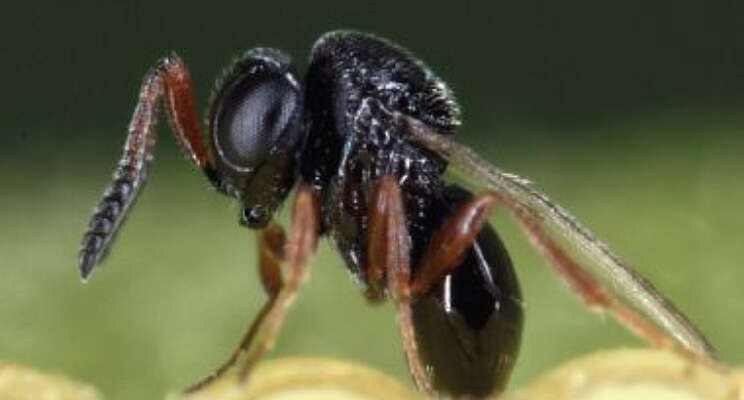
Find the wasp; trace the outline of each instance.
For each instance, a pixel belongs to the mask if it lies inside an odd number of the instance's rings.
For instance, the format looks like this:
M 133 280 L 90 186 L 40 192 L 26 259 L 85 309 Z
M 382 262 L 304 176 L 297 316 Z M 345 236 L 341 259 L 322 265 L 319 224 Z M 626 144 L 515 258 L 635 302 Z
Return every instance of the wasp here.
M 271 48 L 255 48 L 242 53 L 215 83 L 206 118 L 206 135 L 202 134 L 194 103 L 194 93 L 186 65 L 174 52 L 160 59 L 145 75 L 126 138 L 123 155 L 83 237 L 78 266 L 84 280 L 102 260 L 146 180 L 152 157 L 157 118 L 162 105 L 184 156 L 222 193 L 240 202 L 240 224 L 257 231 L 259 276 L 268 299 L 238 348 L 225 363 L 197 387 L 235 366 L 244 378 L 274 342 L 285 315 L 307 276 L 309 263 L 319 237 L 331 238 L 356 283 L 371 302 L 390 299 L 397 305 L 399 328 L 410 372 L 418 389 L 435 396 L 482 398 L 502 391 L 518 356 L 524 311 L 517 275 L 504 245 L 488 219 L 494 206 L 504 207 L 538 252 L 588 307 L 605 310 L 637 335 L 653 345 L 674 347 L 704 359 L 715 359 L 715 350 L 697 328 L 645 279 L 560 205 L 556 204 L 524 178 L 504 172 L 452 138 L 461 124 L 460 108 L 450 88 L 429 67 L 403 48 L 377 36 L 351 31 L 336 31 L 325 34 L 314 43 L 304 80 L 298 79 L 287 53 Z M 272 218 L 294 188 L 292 215 L 287 234 Z M 476 183 L 476 190 L 446 180 L 444 174 L 449 169 Z

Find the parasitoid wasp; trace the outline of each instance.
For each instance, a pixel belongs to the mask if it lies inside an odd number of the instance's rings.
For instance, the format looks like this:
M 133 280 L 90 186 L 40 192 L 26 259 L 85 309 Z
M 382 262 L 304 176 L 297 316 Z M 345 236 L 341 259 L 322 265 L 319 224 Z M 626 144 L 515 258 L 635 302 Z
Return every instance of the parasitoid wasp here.
M 504 389 L 518 354 L 523 320 L 522 295 L 510 257 L 488 218 L 493 205 L 504 206 L 547 263 L 589 307 L 606 310 L 630 330 L 653 345 L 673 347 L 703 359 L 715 359 L 715 351 L 704 336 L 673 304 L 570 214 L 518 175 L 505 173 L 452 139 L 461 122 L 459 107 L 450 89 L 432 70 L 406 50 L 382 38 L 351 31 L 325 33 L 313 46 L 304 82 L 297 79 L 287 54 L 272 48 L 254 48 L 240 55 L 215 83 L 207 114 L 207 136 L 202 135 L 194 104 L 194 94 L 186 66 L 175 53 L 162 58 L 145 75 L 127 135 L 123 155 L 111 182 L 94 211 L 79 254 L 79 268 L 84 280 L 102 260 L 147 177 L 155 138 L 155 127 L 161 101 L 176 139 L 187 159 L 205 174 L 217 191 L 237 199 L 241 205 L 240 223 L 258 231 L 260 280 L 269 297 L 239 347 L 220 369 L 195 386 L 202 385 L 235 365 L 245 377 L 273 343 L 287 311 L 307 275 L 308 263 L 320 235 L 332 238 L 350 273 L 370 301 L 392 299 L 397 305 L 400 332 L 410 371 L 418 389 L 433 395 L 484 397 Z M 294 187 L 295 195 L 288 235 L 273 220 L 273 214 Z M 448 167 L 480 185 L 477 193 L 444 180 L 443 174 Z

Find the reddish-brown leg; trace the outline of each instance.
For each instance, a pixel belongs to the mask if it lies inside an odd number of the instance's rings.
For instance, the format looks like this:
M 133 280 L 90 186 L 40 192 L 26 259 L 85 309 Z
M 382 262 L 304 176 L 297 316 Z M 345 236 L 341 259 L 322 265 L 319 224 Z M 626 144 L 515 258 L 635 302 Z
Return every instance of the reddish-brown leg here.
M 227 360 L 209 375 L 187 389 L 187 392 L 195 391 L 207 385 L 217 378 L 221 376 L 235 364 L 240 356 L 248 347 L 255 336 L 258 327 L 273 306 L 280 290 L 284 284 L 281 269 L 281 262 L 284 258 L 285 235 L 282 228 L 278 225 L 272 223 L 267 227 L 258 232 L 257 237 L 259 269 L 259 275 L 262 286 L 268 297 L 255 319 L 250 328 L 244 335 L 240 343 Z
M 184 154 L 194 165 L 203 169 L 208 162 L 209 156 L 203 141 L 203 137 L 200 131 L 199 119 L 196 112 L 193 85 L 184 62 L 174 53 L 172 54 L 162 59 L 156 68 L 158 73 L 162 80 L 165 109 L 172 129 L 176 139 Z
M 573 290 L 589 304 L 607 309 L 628 329 L 643 336 L 645 340 L 658 345 L 676 344 L 683 352 L 695 354 L 701 359 L 708 361 L 717 359 L 716 351 L 705 336 L 667 299 L 567 211 L 530 185 L 528 181 L 515 175 L 499 170 L 469 148 L 461 145 L 421 121 L 401 113 L 390 113 L 391 120 L 410 136 L 411 140 L 422 145 L 451 162 L 461 173 L 490 187 L 498 200 L 506 205 L 530 238 L 535 246 Z M 597 265 L 590 270 L 598 274 L 605 274 L 609 280 L 615 280 L 612 287 L 605 285 L 572 259 L 544 230 L 543 223 L 557 229 L 557 235 L 578 246 L 577 253 L 585 256 Z M 634 304 L 634 308 L 626 307 L 622 301 Z M 613 292 L 619 294 L 620 298 L 613 296 Z
M 410 275 L 410 252 L 411 244 L 406 225 L 406 217 L 399 185 L 391 176 L 385 176 L 380 179 L 372 195 L 369 214 L 370 226 L 367 240 L 368 268 L 384 272 L 387 277 L 387 286 L 390 294 L 398 305 L 399 328 L 410 371 L 416 384 L 421 390 L 429 394 L 433 392 L 432 384 L 423 364 L 419 358 L 410 304 L 411 294 L 409 285 Z
M 139 96 L 129 127 L 122 156 L 114 173 L 113 181 L 107 189 L 98 204 L 89 224 L 89 228 L 83 238 L 79 254 L 78 265 L 83 279 L 87 278 L 93 269 L 103 258 L 107 249 L 137 196 L 140 188 L 146 180 L 152 155 L 152 148 L 156 139 L 155 126 L 157 121 L 158 109 L 161 97 L 165 99 L 166 110 L 176 140 L 186 156 L 196 167 L 204 169 L 209 162 L 209 157 L 202 139 L 194 105 L 194 95 L 192 85 L 185 65 L 177 55 L 173 54 L 163 58 L 145 74 Z
M 284 251 L 284 256 L 288 269 L 288 277 L 277 294 L 270 308 L 264 317 L 256 321 L 255 335 L 250 340 L 245 350 L 244 362 L 238 361 L 239 373 L 241 380 L 247 378 L 252 368 L 273 345 L 285 316 L 297 295 L 302 285 L 307 279 L 307 268 L 309 259 L 316 249 L 319 227 L 319 212 L 312 189 L 304 183 L 298 187 L 293 207 L 291 224 Z
M 581 268 L 542 228 L 539 222 L 528 212 L 516 204 L 501 198 L 496 192 L 486 192 L 476 196 L 469 202 L 462 206 L 458 210 L 433 237 L 424 254 L 411 284 L 411 292 L 415 295 L 425 293 L 453 268 L 457 266 L 459 259 L 486 222 L 491 207 L 499 200 L 510 209 L 512 214 L 536 247 L 557 273 L 582 300 L 588 308 L 606 309 L 622 324 L 628 327 L 637 335 L 653 345 L 661 347 L 673 346 L 673 342 L 653 325 L 634 311 L 617 300 L 595 279 Z
M 463 255 L 472 245 L 474 239 L 486 224 L 491 210 L 497 199 L 489 193 L 484 193 L 475 196 L 457 209 L 454 213 L 447 217 L 444 224 L 431 238 L 421 259 L 411 282 L 411 292 L 415 295 L 425 294 L 443 278 L 450 271 L 460 265 Z
M 672 346 L 669 338 L 635 312 L 618 301 L 595 279 L 581 268 L 542 228 L 538 220 L 521 207 L 502 198 L 496 192 L 485 192 L 476 196 L 470 201 L 462 206 L 446 221 L 444 225 L 433 237 L 423 257 L 411 284 L 411 290 L 414 295 L 425 293 L 453 268 L 457 266 L 460 258 L 487 221 L 490 209 L 497 201 L 505 204 L 536 247 L 557 273 L 583 301 L 588 308 L 606 309 L 621 323 L 627 326 L 640 337 L 656 346 Z
M 189 388 L 186 392 L 192 392 L 208 384 L 235 366 L 241 380 L 247 378 L 255 365 L 273 345 L 281 327 L 283 321 L 302 285 L 306 280 L 308 262 L 316 247 L 319 224 L 318 209 L 311 189 L 305 185 L 300 185 L 295 198 L 289 235 L 285 240 L 280 227 L 273 225 L 261 231 L 259 239 L 259 262 L 261 282 L 269 297 L 243 338 L 239 346 L 229 358 L 215 372 Z M 280 268 L 282 260 L 287 263 L 288 271 L 286 279 L 282 278 Z
M 408 257 L 408 251 L 404 251 L 399 246 L 410 247 L 409 243 L 403 241 L 402 237 L 395 236 L 407 233 L 407 227 L 400 226 L 400 221 L 394 220 L 391 214 L 404 212 L 402 204 L 397 204 L 400 190 L 394 179 L 385 175 L 378 183 L 372 195 L 369 207 L 367 239 L 367 262 L 365 280 L 373 293 L 380 293 L 387 286 L 386 275 L 389 271 L 390 257 Z M 409 261 L 405 260 L 406 266 Z
M 284 260 L 284 248 L 286 245 L 286 238 L 283 229 L 278 225 L 272 222 L 269 226 L 261 230 L 257 236 L 259 269 L 262 286 L 270 298 L 275 298 L 278 294 L 284 284 L 283 278 L 281 272 L 281 264 Z
M 655 326 L 636 312 L 619 301 L 598 281 L 582 269 L 576 261 L 557 243 L 544 230 L 539 221 L 526 210 L 512 201 L 502 198 L 498 194 L 493 193 L 494 197 L 498 199 L 509 208 L 513 216 L 531 240 L 535 247 L 549 263 L 557 274 L 565 281 L 571 290 L 579 296 L 587 307 L 602 310 L 607 310 L 615 319 L 651 345 L 659 347 L 673 347 L 687 353 Z

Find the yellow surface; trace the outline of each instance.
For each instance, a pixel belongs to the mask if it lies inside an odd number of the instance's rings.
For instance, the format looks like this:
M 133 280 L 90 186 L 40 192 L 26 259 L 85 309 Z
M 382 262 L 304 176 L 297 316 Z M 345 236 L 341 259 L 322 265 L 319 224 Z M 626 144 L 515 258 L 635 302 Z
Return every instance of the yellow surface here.
M 616 400 L 639 399 L 672 400 L 702 400 L 706 398 L 686 390 L 671 387 L 659 384 L 655 384 L 643 383 L 645 384 L 611 385 L 597 389 L 583 396 L 576 397 L 576 400 Z
M 229 374 L 198 392 L 188 396 L 184 396 L 183 400 L 241 400 L 245 399 L 266 400 L 307 400 L 316 399 L 333 400 L 338 399 L 361 400 L 373 400 L 424 399 L 421 395 L 414 393 L 401 383 L 378 371 L 361 365 L 338 360 L 322 358 L 284 358 L 264 362 L 256 369 L 245 384 L 237 384 L 235 375 Z
M 620 349 L 602 351 L 574 359 L 546 372 L 520 390 L 506 394 L 501 400 L 744 400 L 744 372 L 732 371 L 723 366 L 699 363 L 669 351 L 646 349 Z M 260 363 L 247 382 L 238 382 L 235 374 L 229 373 L 197 392 L 189 395 L 171 394 L 170 400 L 403 400 L 425 399 L 424 395 L 412 391 L 402 383 L 381 372 L 358 364 L 327 358 L 284 358 Z M 24 366 L 0 363 L 0 400 L 101 400 L 96 390 L 62 377 L 41 373 Z
M 541 375 L 526 387 L 507 397 L 510 400 L 613 400 L 617 399 L 692 400 L 735 400 L 744 399 L 744 393 L 738 373 L 732 373 L 725 367 L 706 364 L 683 357 L 673 352 L 648 349 L 622 349 L 595 353 L 572 360 Z
M 101 398 L 96 390 L 89 386 L 72 381 L 67 378 L 40 372 L 18 364 L 0 362 L 0 400 L 97 400 Z

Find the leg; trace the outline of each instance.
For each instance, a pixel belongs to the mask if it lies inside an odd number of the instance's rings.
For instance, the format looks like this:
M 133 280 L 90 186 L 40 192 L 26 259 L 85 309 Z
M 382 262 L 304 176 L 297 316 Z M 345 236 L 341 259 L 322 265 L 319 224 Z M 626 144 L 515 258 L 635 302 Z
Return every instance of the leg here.
M 272 222 L 270 225 L 260 231 L 257 238 L 259 255 L 259 272 L 263 288 L 271 299 L 276 297 L 284 284 L 281 272 L 281 262 L 284 261 L 284 248 L 286 244 L 286 238 L 283 229 Z
M 261 231 L 259 239 L 259 262 L 261 282 L 269 297 L 243 338 L 239 346 L 229 358 L 214 373 L 187 389 L 187 393 L 198 390 L 216 379 L 232 367 L 236 365 L 240 379 L 247 379 L 252 368 L 273 345 L 285 316 L 306 278 L 307 263 L 316 246 L 319 219 L 313 193 L 308 186 L 302 185 L 298 188 L 293 209 L 291 226 L 286 243 L 280 228 L 274 225 Z M 280 269 L 281 260 L 287 261 L 289 272 L 286 282 L 283 280 Z
M 389 292 L 398 305 L 399 328 L 410 371 L 417 386 L 426 393 L 432 393 L 433 388 L 425 368 L 419 357 L 412 318 L 410 302 L 411 298 L 409 285 L 410 273 L 410 237 L 407 230 L 405 213 L 401 196 L 400 188 L 397 183 L 392 177 L 384 176 L 377 185 L 371 199 L 369 220 L 370 224 L 367 244 L 368 268 L 387 273 L 387 284 Z
M 301 287 L 307 279 L 307 267 L 309 259 L 316 247 L 319 227 L 318 209 L 312 191 L 309 186 L 302 184 L 298 187 L 292 213 L 292 219 L 289 234 L 284 250 L 284 257 L 288 266 L 289 272 L 287 279 L 281 287 L 265 315 L 254 322 L 255 336 L 250 337 L 244 348 L 245 357 L 243 362 L 238 360 L 240 379 L 247 379 L 251 369 L 273 345 L 285 316 Z
M 454 268 L 461 264 L 462 258 L 465 253 L 472 245 L 473 240 L 486 224 L 490 211 L 497 199 L 489 193 L 484 193 L 475 196 L 457 209 L 454 213 L 447 218 L 444 224 L 431 238 L 424 253 L 411 283 L 411 290 L 414 296 L 428 293 L 433 286 L 440 282 L 443 277 Z
M 186 67 L 177 55 L 173 54 L 163 58 L 145 75 L 139 94 L 139 98 L 130 123 L 122 157 L 114 174 L 113 181 L 98 204 L 89 224 L 89 228 L 83 238 L 78 261 L 81 274 L 84 279 L 88 277 L 92 270 L 103 258 L 108 247 L 136 198 L 140 188 L 146 180 L 153 147 L 156 137 L 154 128 L 156 124 L 160 97 L 165 97 L 166 110 L 176 139 L 187 158 L 197 167 L 207 171 L 209 162 L 208 154 L 202 141 L 194 105 L 192 85 Z
M 502 200 L 510 209 L 513 215 L 537 248 L 558 274 L 589 308 L 607 309 L 622 324 L 626 326 L 643 339 L 656 346 L 670 346 L 671 343 L 667 337 L 635 312 L 615 299 L 590 275 L 583 270 L 541 227 L 538 221 L 518 205 Z M 411 285 L 411 290 L 414 295 L 427 293 L 444 275 L 457 266 L 462 255 L 470 246 L 474 237 L 479 233 L 487 220 L 490 209 L 501 197 L 493 192 L 486 192 L 475 196 L 472 200 L 460 207 L 457 211 L 432 238 L 418 268 Z
M 623 325 L 635 333 L 646 331 L 642 336 L 653 343 L 672 342 L 705 360 L 717 360 L 716 350 L 698 328 L 647 280 L 624 261 L 565 209 L 551 200 L 548 196 L 534 188 L 529 181 L 513 174 L 502 171 L 483 159 L 471 149 L 459 144 L 420 121 L 400 113 L 390 113 L 390 118 L 401 130 L 408 133 L 410 139 L 445 158 L 461 173 L 495 191 L 498 199 L 506 205 L 540 251 L 568 282 L 574 282 L 578 291 L 583 286 L 585 294 L 588 288 L 578 282 L 591 282 L 591 286 L 602 289 L 603 297 L 611 296 L 613 305 L 608 307 Z M 575 246 L 576 253 L 587 258 L 591 262 L 583 266 L 570 261 L 570 268 L 560 260 L 569 259 L 558 244 L 542 228 L 547 227 L 555 234 Z M 586 280 L 577 278 L 582 275 Z
M 525 210 L 515 204 L 507 202 L 513 216 L 523 229 L 534 245 L 555 271 L 582 300 L 588 308 L 607 310 L 616 320 L 650 344 L 659 347 L 677 347 L 681 350 L 687 350 L 678 346 L 666 335 L 634 311 L 617 300 L 595 279 L 577 264 L 542 228 L 537 220 Z
M 187 389 L 187 392 L 195 391 L 207 385 L 217 378 L 221 376 L 235 364 L 240 356 L 244 353 L 255 336 L 257 328 L 274 305 L 279 292 L 284 285 L 280 263 L 283 258 L 285 236 L 281 227 L 272 223 L 258 233 L 257 237 L 259 269 L 260 280 L 263 288 L 269 297 L 262 307 L 249 330 L 245 333 L 239 345 L 225 362 L 209 375 Z

